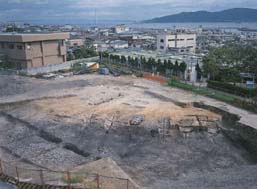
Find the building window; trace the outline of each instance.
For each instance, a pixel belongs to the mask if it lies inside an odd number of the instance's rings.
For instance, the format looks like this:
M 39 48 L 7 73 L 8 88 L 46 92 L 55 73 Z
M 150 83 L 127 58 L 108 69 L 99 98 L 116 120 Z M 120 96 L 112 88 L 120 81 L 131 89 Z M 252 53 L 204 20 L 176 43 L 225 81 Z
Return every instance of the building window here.
M 3 43 L 1 43 L 1 48 L 4 49 L 5 48 L 5 44 Z
M 163 43 L 164 43 L 164 39 L 160 39 L 160 42 Z
M 160 49 L 164 49 L 164 46 L 160 46 Z
M 175 39 L 170 39 L 167 41 L 175 41 Z
M 14 49 L 14 44 L 10 44 L 8 45 L 9 49 Z
M 23 45 L 17 45 L 17 49 L 22 50 L 23 49 Z
M 195 38 L 189 38 L 186 40 L 191 41 L 195 40 L 193 39 Z

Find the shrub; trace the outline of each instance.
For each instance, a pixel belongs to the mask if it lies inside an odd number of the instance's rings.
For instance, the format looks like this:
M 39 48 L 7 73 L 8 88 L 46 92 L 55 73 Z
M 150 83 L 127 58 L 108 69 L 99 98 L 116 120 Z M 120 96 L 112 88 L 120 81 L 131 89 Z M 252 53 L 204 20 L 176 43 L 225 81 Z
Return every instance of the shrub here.
M 172 75 L 171 78 L 172 81 L 180 81 L 180 78 L 176 76 Z
M 169 85 L 175 87 L 185 90 L 190 91 L 196 94 L 207 96 L 211 98 L 212 98 L 225 102 L 234 106 L 257 113 L 257 105 L 256 101 L 254 101 L 256 97 L 252 99 L 252 101 L 243 100 L 238 97 L 237 97 L 234 95 L 227 94 L 223 92 L 218 91 L 212 92 L 213 91 L 208 91 L 208 89 L 194 87 L 194 86 L 179 82 L 179 81 L 172 80 L 168 82 Z M 251 89 L 247 89 L 245 90 L 249 90 Z
M 211 88 L 220 90 L 226 92 L 238 95 L 243 97 L 247 97 L 252 98 L 257 96 L 257 89 L 249 89 L 227 83 L 216 81 L 210 81 L 212 80 L 208 81 L 208 87 Z

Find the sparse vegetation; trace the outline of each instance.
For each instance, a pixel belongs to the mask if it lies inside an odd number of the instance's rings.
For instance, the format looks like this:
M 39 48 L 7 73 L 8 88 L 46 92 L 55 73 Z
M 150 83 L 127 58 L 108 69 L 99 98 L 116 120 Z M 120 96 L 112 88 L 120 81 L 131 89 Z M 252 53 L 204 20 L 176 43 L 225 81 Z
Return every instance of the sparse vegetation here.
M 255 101 L 248 101 L 234 95 L 231 95 L 227 93 L 224 93 L 220 91 L 208 90 L 208 88 L 201 88 L 193 86 L 189 84 L 183 83 L 177 80 L 171 80 L 167 83 L 171 86 L 182 89 L 188 91 L 190 91 L 196 94 L 207 96 L 221 101 L 232 105 L 243 109 L 251 111 L 257 113 L 257 105 Z
M 14 69 L 15 68 L 14 65 L 9 62 L 6 56 L 1 56 L 0 59 L 0 70 Z
M 83 175 L 76 173 L 72 173 L 68 179 L 68 176 L 67 175 L 63 176 L 62 179 L 65 183 L 75 184 L 82 183 L 84 179 L 83 176 Z
M 217 81 L 213 81 L 211 80 L 209 81 L 208 82 L 208 87 L 219 90 L 223 91 L 237 95 L 244 97 L 255 98 L 257 98 L 257 89 L 249 89 L 234 85 L 233 85 L 229 83 L 225 83 Z

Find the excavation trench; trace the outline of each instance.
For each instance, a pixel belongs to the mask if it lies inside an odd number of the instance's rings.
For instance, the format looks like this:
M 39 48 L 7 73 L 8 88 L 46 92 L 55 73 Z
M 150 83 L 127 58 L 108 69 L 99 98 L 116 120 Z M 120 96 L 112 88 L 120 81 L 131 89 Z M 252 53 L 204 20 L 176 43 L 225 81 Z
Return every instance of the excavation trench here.
M 161 135 L 158 129 L 149 129 L 142 126 L 125 126 L 109 129 L 108 134 L 101 123 L 94 123 L 82 130 L 78 125 L 70 123 L 67 127 L 63 125 L 61 117 L 59 126 L 51 128 L 51 121 L 44 123 L 38 122 L 38 126 L 44 124 L 44 129 L 36 126 L 37 124 L 18 118 L 11 114 L 2 111 L 0 116 L 6 118 L 10 123 L 22 125 L 29 129 L 33 134 L 43 139 L 47 142 L 78 155 L 82 160 L 75 165 L 80 165 L 84 162 L 88 162 L 107 157 L 110 157 L 118 163 L 118 165 L 133 177 L 138 179 L 139 184 L 149 186 L 161 179 L 165 179 L 175 180 L 183 175 L 196 174 L 207 171 L 210 172 L 214 171 L 218 168 L 226 168 L 244 165 L 251 165 L 257 163 L 257 132 L 253 128 L 243 125 L 238 122 L 239 118 L 235 115 L 231 114 L 219 109 L 199 103 L 193 103 L 194 107 L 205 109 L 216 113 L 222 115 L 222 123 L 221 132 L 212 136 L 204 129 L 194 129 L 185 136 L 178 128 L 179 125 L 169 128 L 171 134 L 167 136 Z M 147 93 L 165 101 L 171 100 L 155 94 Z M 47 161 L 59 161 L 58 158 L 53 160 L 51 155 Z M 37 164 L 35 158 L 32 162 L 28 157 L 27 162 L 31 162 Z M 7 154 L 9 149 L 6 148 Z M 22 157 L 19 153 L 17 156 Z
M 255 162 L 253 163 L 257 163 L 257 130 L 249 126 L 243 124 L 239 122 L 240 118 L 237 115 L 229 113 L 225 111 L 218 108 L 206 105 L 202 103 L 194 103 L 193 105 L 198 108 L 201 108 L 209 110 L 218 114 L 222 115 L 222 125 L 223 127 L 221 129 L 223 134 L 228 138 L 229 138 L 234 145 L 243 147 L 245 149 L 251 154 L 251 159 Z
M 57 137 L 51 133 L 46 131 L 42 129 L 40 129 L 26 121 L 13 116 L 10 114 L 4 112 L 0 112 L 0 116 L 4 117 L 11 123 L 17 123 L 23 125 L 29 129 L 30 129 L 30 131 L 34 132 L 34 134 L 48 142 L 56 144 L 61 146 L 65 149 L 73 152 L 84 157 L 86 157 L 90 156 L 90 154 L 80 149 L 75 145 L 71 143 L 63 143 L 63 141 L 61 138 Z M 11 153 L 17 156 L 22 158 L 22 156 L 16 155 L 18 154 Z M 9 149 L 5 148 L 6 151 Z M 9 151 L 10 153 L 10 150 Z

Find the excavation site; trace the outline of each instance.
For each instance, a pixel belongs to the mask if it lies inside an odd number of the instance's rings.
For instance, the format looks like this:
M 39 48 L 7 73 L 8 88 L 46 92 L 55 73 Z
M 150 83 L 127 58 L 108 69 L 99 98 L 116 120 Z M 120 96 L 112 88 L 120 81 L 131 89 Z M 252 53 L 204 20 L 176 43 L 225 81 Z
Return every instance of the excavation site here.
M 0 87 L 0 156 L 2 163 L 2 168 L 5 175 L 17 179 L 21 182 L 44 186 L 48 185 L 75 188 L 129 189 L 134 188 L 156 189 L 185 188 L 257 188 L 257 168 L 256 164 L 257 156 L 257 133 L 255 129 L 240 122 L 240 116 L 230 112 L 223 103 L 189 93 L 157 82 L 130 76 L 122 76 L 118 77 L 90 74 L 88 75 L 49 79 L 41 79 L 18 76 L 1 76 Z

